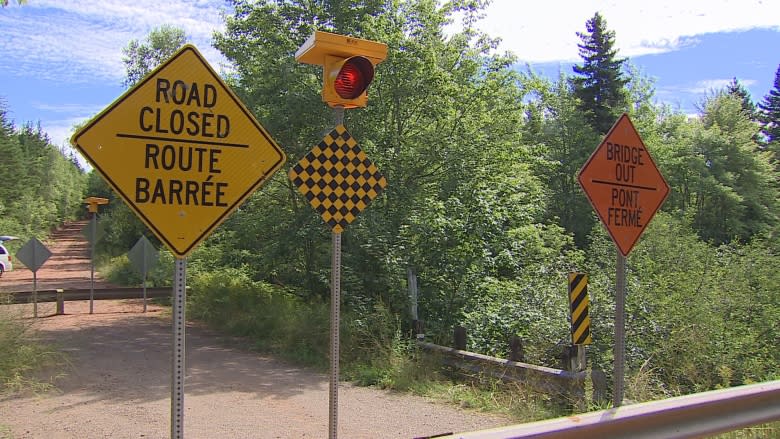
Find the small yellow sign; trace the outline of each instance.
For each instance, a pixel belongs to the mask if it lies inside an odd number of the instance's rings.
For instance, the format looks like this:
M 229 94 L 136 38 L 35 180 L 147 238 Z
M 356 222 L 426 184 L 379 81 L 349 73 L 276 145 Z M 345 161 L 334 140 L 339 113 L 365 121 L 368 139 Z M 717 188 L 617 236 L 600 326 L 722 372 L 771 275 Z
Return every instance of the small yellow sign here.
M 238 98 L 213 70 L 193 45 L 186 45 L 72 136 L 71 142 L 158 237 L 177 257 L 185 257 L 254 191 L 282 166 L 286 158 L 283 152 Z
M 387 181 L 373 162 L 369 159 L 343 125 L 339 125 L 294 166 L 290 169 L 288 176 L 301 194 L 305 196 L 314 209 L 318 212 L 334 233 L 341 233 L 348 224 L 377 197 L 387 185 Z

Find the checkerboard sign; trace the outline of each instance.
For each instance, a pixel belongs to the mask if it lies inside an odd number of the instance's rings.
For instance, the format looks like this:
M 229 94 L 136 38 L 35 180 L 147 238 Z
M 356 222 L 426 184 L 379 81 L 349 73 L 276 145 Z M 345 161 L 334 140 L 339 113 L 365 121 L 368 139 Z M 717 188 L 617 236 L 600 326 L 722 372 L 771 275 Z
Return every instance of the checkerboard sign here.
M 373 162 L 369 159 L 343 125 L 339 125 L 293 167 L 289 172 L 289 178 L 335 233 L 341 233 L 348 224 L 378 196 L 388 183 Z

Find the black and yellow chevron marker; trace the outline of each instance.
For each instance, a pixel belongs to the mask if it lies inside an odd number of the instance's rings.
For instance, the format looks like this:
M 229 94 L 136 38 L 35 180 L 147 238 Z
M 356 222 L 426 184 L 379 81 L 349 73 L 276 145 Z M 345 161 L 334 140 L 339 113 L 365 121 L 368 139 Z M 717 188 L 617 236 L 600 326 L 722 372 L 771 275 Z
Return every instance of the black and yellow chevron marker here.
M 296 164 L 290 169 L 288 177 L 335 233 L 341 233 L 348 224 L 376 198 L 387 185 L 386 179 L 361 149 L 343 125 L 339 125 Z
M 587 344 L 592 344 L 590 328 L 589 305 L 589 299 L 587 289 L 588 275 L 583 273 L 569 273 L 568 279 L 571 316 L 571 321 L 572 343 L 576 345 Z

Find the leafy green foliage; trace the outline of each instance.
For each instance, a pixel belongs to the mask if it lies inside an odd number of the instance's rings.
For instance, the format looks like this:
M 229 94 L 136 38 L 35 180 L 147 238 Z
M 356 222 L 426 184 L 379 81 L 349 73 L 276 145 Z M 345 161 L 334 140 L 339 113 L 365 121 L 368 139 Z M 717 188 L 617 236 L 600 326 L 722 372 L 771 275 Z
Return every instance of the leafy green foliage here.
M 690 217 L 701 238 L 718 244 L 728 242 L 735 238 L 744 242 L 753 237 L 767 233 L 776 226 L 778 209 L 776 175 L 772 169 L 769 153 L 761 149 L 755 140 L 758 128 L 743 112 L 740 99 L 730 94 L 720 93 L 706 102 L 702 119 L 684 124 L 676 123 L 669 136 L 676 140 L 674 150 L 670 151 L 672 157 L 663 157 L 669 170 L 665 175 L 672 189 L 669 207 L 678 210 L 681 215 Z
M 534 145 L 532 151 L 540 159 L 533 161 L 535 174 L 542 177 L 545 190 L 546 218 L 559 224 L 568 232 L 574 235 L 577 245 L 584 248 L 587 244 L 587 236 L 595 221 L 592 210 L 577 181 L 577 174 L 600 140 L 597 132 L 592 129 L 575 96 L 575 90 L 567 79 L 561 74 L 557 82 L 551 84 L 534 77 L 529 78 L 534 90 L 540 97 L 535 108 L 542 116 L 537 128 L 529 136 Z
M 657 394 L 677 394 L 774 379 L 779 358 L 773 347 L 777 341 L 777 304 L 774 290 L 779 276 L 764 264 L 776 257 L 760 242 L 744 245 L 735 243 L 714 247 L 699 240 L 688 224 L 661 213 L 653 221 L 628 260 L 626 302 L 626 358 L 628 370 L 636 372 L 643 368 L 648 374 Z M 614 269 L 609 263 L 614 257 L 614 250 L 603 232 L 598 234 L 602 238 L 594 239 L 595 248 L 601 248 L 587 270 L 592 273 L 589 288 L 591 294 L 595 363 L 609 372 L 614 331 L 612 326 Z
M 365 384 L 414 389 L 421 359 L 406 337 L 409 317 L 405 273 L 410 266 L 419 276 L 419 314 L 431 339 L 448 345 L 455 324 L 469 329 L 469 349 L 504 357 L 510 335 L 522 336 L 528 360 L 557 368 L 560 347 L 570 342 L 565 274 L 573 270 L 589 272 L 593 344 L 588 348 L 590 365 L 611 373 L 614 337 L 615 248 L 576 183 L 577 172 L 620 113 L 627 110 L 673 192 L 629 257 L 627 283 L 627 361 L 630 397 L 641 399 L 774 378 L 780 361 L 772 348 L 778 344 L 777 261 L 777 172 L 750 116 L 738 87 L 716 93 L 705 101 L 700 118 L 692 119 L 652 103 L 653 83 L 615 54 L 614 36 L 598 13 L 586 23 L 587 32 L 580 34 L 583 65 L 552 82 L 516 69 L 513 55 L 496 53 L 497 42 L 473 29 L 485 2 L 414 0 L 353 2 L 235 1 L 224 32 L 215 36 L 215 45 L 236 68 L 226 80 L 285 151 L 291 167 L 333 127 L 331 111 L 320 100 L 321 67 L 296 63 L 294 53 L 316 28 L 387 43 L 389 56 L 377 68 L 367 108 L 346 112 L 346 126 L 388 179 L 388 188 L 342 233 L 342 356 L 349 376 Z M 192 281 L 191 314 L 234 334 L 250 337 L 259 347 L 319 366 L 326 360 L 331 252 L 329 231 L 282 171 L 251 197 L 188 258 L 188 273 Z M 106 252 L 115 256 L 126 252 L 146 229 L 114 198 L 102 218 L 107 224 Z M 463 31 L 448 36 L 443 30 L 458 14 L 463 17 Z M 94 195 L 112 197 L 109 189 L 93 178 L 89 186 Z M 468 404 L 479 404 L 477 396 L 455 396 Z
M 150 31 L 144 43 L 134 39 L 130 41 L 126 47 L 122 49 L 123 55 L 123 60 L 126 70 L 126 78 L 123 85 L 131 87 L 157 66 L 169 58 L 182 46 L 187 43 L 188 38 L 183 30 L 170 25 L 164 25 Z

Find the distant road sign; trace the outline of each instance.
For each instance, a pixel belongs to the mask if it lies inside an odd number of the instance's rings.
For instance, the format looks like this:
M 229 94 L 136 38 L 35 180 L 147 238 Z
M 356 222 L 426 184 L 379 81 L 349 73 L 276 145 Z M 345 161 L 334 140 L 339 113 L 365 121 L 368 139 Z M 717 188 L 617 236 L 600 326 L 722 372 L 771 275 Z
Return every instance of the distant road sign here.
M 102 222 L 92 221 L 88 221 L 82 229 L 81 233 L 91 244 L 95 244 L 102 239 L 105 234 L 105 224 Z M 95 227 L 95 231 L 94 235 L 95 243 L 92 242 L 93 238 L 92 228 Z
M 617 121 L 580 171 L 578 180 L 589 200 L 623 256 L 628 255 L 650 221 L 669 193 L 670 188 L 659 171 L 627 114 L 623 114 Z
M 145 236 L 141 236 L 134 246 L 128 253 L 128 258 L 132 265 L 144 276 L 151 270 L 152 270 L 159 260 L 159 253 L 157 250 Z
M 70 141 L 93 165 L 113 188 L 175 255 L 185 257 L 255 190 L 278 170 L 285 161 L 284 153 L 238 98 L 213 70 L 193 45 L 186 45 L 77 132 Z
M 15 257 L 34 273 L 50 258 L 52 254 L 50 250 L 36 238 L 32 238 L 23 245 L 17 252 Z

